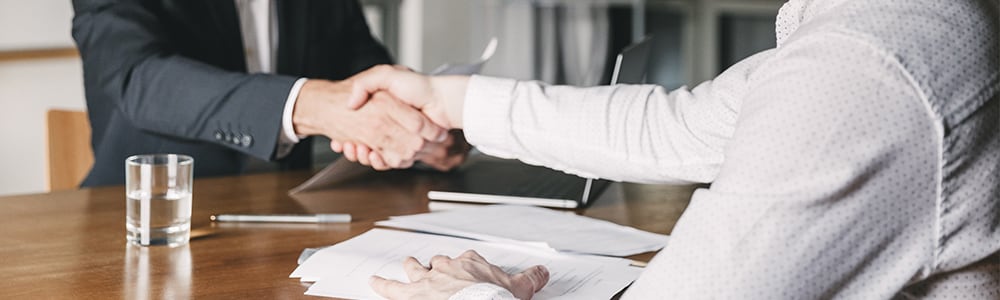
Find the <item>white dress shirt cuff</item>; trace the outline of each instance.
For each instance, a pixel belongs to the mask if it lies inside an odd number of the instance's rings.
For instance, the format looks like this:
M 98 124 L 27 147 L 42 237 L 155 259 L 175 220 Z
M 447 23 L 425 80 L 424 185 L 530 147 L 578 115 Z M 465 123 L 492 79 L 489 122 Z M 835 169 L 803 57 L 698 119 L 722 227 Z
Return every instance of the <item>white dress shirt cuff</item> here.
M 494 300 L 511 300 L 516 299 L 511 292 L 499 286 L 488 283 L 479 283 L 466 287 L 450 297 L 449 300 L 481 300 L 485 299 Z
M 300 141 L 304 136 L 297 135 L 293 127 L 292 117 L 298 96 L 302 87 L 307 80 L 307 78 L 299 78 L 293 85 L 286 100 L 283 111 L 281 131 L 279 135 L 279 141 L 276 153 L 276 158 L 281 158 L 289 154 L 294 145 Z
M 463 114 L 463 123 L 464 133 L 468 142 L 484 152 L 494 155 L 507 156 L 497 152 L 507 153 L 510 147 L 508 141 L 511 135 L 511 121 L 510 116 L 515 88 L 517 84 L 517 80 L 474 75 L 470 78 L 466 93 Z

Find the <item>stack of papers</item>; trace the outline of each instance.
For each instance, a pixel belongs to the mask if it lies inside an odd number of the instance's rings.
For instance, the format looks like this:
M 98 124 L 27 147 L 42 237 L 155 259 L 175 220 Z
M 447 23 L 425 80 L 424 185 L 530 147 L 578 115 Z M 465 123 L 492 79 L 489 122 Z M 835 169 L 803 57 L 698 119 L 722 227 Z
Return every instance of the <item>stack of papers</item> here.
M 426 266 L 432 256 L 441 254 L 454 257 L 469 249 L 476 250 L 491 263 L 499 266 L 509 273 L 516 273 L 535 265 L 545 265 L 550 273 L 550 279 L 546 286 L 535 295 L 534 299 L 608 299 L 639 277 L 641 269 L 628 266 L 628 260 L 576 255 L 501 243 L 492 243 L 451 237 L 381 229 L 373 229 L 359 236 L 333 246 L 317 250 L 294 271 L 290 277 L 315 282 L 305 293 L 307 295 L 359 299 L 375 299 L 380 298 L 370 287 L 368 283 L 370 276 L 375 275 L 404 282 L 409 282 L 403 270 L 402 263 L 406 257 L 413 256 Z
M 668 235 L 651 233 L 605 221 L 539 207 L 514 205 L 492 205 L 479 207 L 389 218 L 389 220 L 377 222 L 376 225 L 406 229 L 475 239 L 485 241 L 506 243 L 565 252 L 614 256 L 627 256 L 661 249 L 667 244 Z

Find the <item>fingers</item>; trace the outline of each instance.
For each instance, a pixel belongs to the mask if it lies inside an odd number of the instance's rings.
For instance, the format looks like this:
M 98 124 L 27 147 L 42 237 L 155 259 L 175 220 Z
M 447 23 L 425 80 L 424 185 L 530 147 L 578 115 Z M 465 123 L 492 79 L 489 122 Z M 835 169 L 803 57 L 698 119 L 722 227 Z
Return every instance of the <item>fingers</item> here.
M 425 127 L 432 130 L 443 130 L 434 126 L 412 125 L 414 121 L 404 121 L 408 118 L 423 118 L 418 111 L 389 97 L 384 92 L 372 97 L 370 104 L 365 106 L 361 111 L 365 117 L 359 128 L 361 133 L 357 135 L 360 140 L 361 144 L 371 146 L 368 150 L 377 152 L 382 155 L 383 160 L 389 167 L 398 168 L 404 165 L 409 161 L 414 159 L 419 150 L 425 146 L 426 140 L 413 130 L 419 130 Z M 367 165 L 371 165 L 366 153 L 358 153 L 358 159 Z M 409 130 L 400 123 L 411 123 Z M 423 122 L 418 119 L 415 123 Z
M 357 109 L 367 103 L 370 95 L 376 91 L 389 89 L 391 83 L 385 79 L 394 71 L 399 71 L 398 68 L 388 65 L 377 65 L 352 77 L 352 89 L 347 102 L 349 108 L 353 109 Z
M 345 158 L 353 162 L 358 162 L 357 157 L 355 144 L 349 142 L 344 144 L 343 153 Z
M 392 166 L 385 162 L 385 160 L 379 152 L 373 151 L 368 147 L 350 142 L 339 143 L 344 153 L 344 157 L 350 161 L 359 163 L 359 164 L 371 166 L 374 169 L 380 171 L 386 171 L 395 168 L 408 168 L 412 166 L 415 160 L 407 160 L 402 162 L 396 166 Z M 367 151 L 367 160 L 360 158 L 358 153 L 363 153 Z
M 531 292 L 537 292 L 543 288 L 549 279 L 549 272 L 543 265 L 536 265 L 517 274 L 512 277 L 512 284 L 516 290 L 523 287 L 531 287 Z
M 381 171 L 385 171 L 391 169 L 384 161 L 384 160 L 379 153 L 375 152 L 371 152 L 369 155 L 369 160 L 373 169 Z
M 370 286 L 376 293 L 385 298 L 390 299 L 404 299 L 408 295 L 413 294 L 409 292 L 410 288 L 405 284 L 399 281 L 386 279 L 378 276 L 372 276 L 369 281 Z
M 445 265 L 452 260 L 448 256 L 440 255 L 436 255 L 431 258 L 430 263 L 430 268 L 432 269 L 436 267 L 440 267 Z
M 448 159 L 447 148 L 441 143 L 429 143 L 417 154 L 417 159 L 426 164 L 440 171 L 446 171 L 452 167 L 447 164 Z
M 464 258 L 483 263 L 488 263 L 485 258 L 484 258 L 474 250 L 467 250 L 458 257 L 460 258 Z
M 385 93 L 379 93 L 374 96 L 391 98 L 388 112 L 393 118 L 398 123 L 406 130 L 417 134 L 425 140 L 435 142 L 441 142 L 448 138 L 448 131 L 434 123 L 419 111 L 411 106 L 403 103 Z
M 380 170 L 386 170 L 390 168 L 402 168 L 410 166 L 417 158 L 418 153 L 429 143 L 435 141 L 444 141 L 450 138 L 449 132 L 436 124 L 425 116 L 417 109 L 396 99 L 384 92 L 379 92 L 372 95 L 367 106 L 362 111 L 363 121 L 359 127 L 361 132 L 355 135 L 359 140 L 354 143 L 353 147 L 342 146 L 346 158 L 374 168 Z M 447 160 L 447 155 L 440 155 L 439 161 L 431 164 L 444 171 L 451 168 L 456 164 L 454 159 Z M 377 153 L 380 157 L 375 157 L 371 153 Z M 337 145 L 331 144 L 331 148 Z
M 365 165 L 371 165 L 370 158 L 369 160 L 371 151 L 367 146 L 361 145 L 355 145 L 355 149 L 357 153 L 357 161 L 362 164 Z
M 331 140 L 330 145 L 332 151 L 340 153 L 343 152 L 343 143 L 340 142 L 335 140 Z
M 404 270 L 408 277 L 411 282 L 415 282 L 423 278 L 429 271 L 429 269 L 423 266 L 415 257 L 409 257 L 403 261 L 403 266 Z
M 429 143 L 422 149 L 418 155 L 418 159 L 428 165 L 442 172 L 448 171 L 462 164 L 467 156 L 469 146 L 461 136 L 460 130 L 455 133 L 449 134 L 446 140 L 441 143 Z

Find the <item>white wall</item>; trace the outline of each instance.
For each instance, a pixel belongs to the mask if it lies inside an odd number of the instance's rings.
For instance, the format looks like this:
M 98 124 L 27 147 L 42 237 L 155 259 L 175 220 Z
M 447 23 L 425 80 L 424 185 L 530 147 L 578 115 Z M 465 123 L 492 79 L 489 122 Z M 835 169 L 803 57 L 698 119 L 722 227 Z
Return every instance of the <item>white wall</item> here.
M 0 112 L 0 139 L 6 147 L 0 147 L 0 189 L 0 194 L 17 194 L 41 192 L 45 191 L 45 172 L 46 135 L 45 112 L 51 108 L 62 108 L 78 110 L 85 110 L 83 91 L 81 61 L 77 58 L 32 60 L 0 63 L 0 102 L 3 108 Z
M 430 71 L 445 63 L 465 63 L 478 59 L 491 37 L 496 37 L 500 40 L 497 50 L 491 61 L 486 64 L 482 73 L 488 75 L 509 77 L 521 79 L 532 79 L 533 73 L 532 59 L 534 48 L 533 36 L 529 34 L 533 29 L 532 2 L 528 0 L 513 1 L 503 0 L 485 0 L 467 1 L 445 0 L 407 0 L 401 2 L 400 15 L 400 46 L 398 58 L 400 63 L 419 71 Z
M 23 49 L 56 48 L 72 47 L 73 43 L 70 34 L 71 19 L 73 15 L 71 1 L 44 0 L 40 1 L 10 0 L 0 0 L 0 50 Z
M 46 149 L 45 112 L 51 108 L 63 108 L 83 110 L 85 106 L 83 91 L 81 61 L 77 58 L 59 58 L 55 59 L 35 59 L 0 62 L 0 140 L 3 146 L 0 150 L 0 195 L 4 195 L 43 192 L 45 188 L 45 153 Z M 70 34 L 72 9 L 70 1 L 40 1 L 0 0 L 0 51 L 72 47 L 73 43 Z

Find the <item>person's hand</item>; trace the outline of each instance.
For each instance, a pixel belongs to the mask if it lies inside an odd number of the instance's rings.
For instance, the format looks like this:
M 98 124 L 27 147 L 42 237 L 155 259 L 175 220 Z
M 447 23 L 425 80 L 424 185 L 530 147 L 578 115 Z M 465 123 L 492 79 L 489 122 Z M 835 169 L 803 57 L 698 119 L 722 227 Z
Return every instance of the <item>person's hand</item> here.
M 321 80 L 308 80 L 302 87 L 293 112 L 293 125 L 296 133 L 306 135 L 324 134 L 332 140 L 352 142 L 365 145 L 379 154 L 385 165 L 396 168 L 405 167 L 407 163 L 411 164 L 417 154 L 426 147 L 427 141 L 442 142 L 448 138 L 447 131 L 426 118 L 422 113 L 410 106 L 394 99 L 386 93 L 374 93 L 363 108 L 355 110 L 348 108 L 345 102 L 351 87 L 350 81 L 336 82 Z
M 544 266 L 538 265 L 513 275 L 507 273 L 498 267 L 489 263 L 475 251 L 469 250 L 454 259 L 439 255 L 431 259 L 429 268 L 423 266 L 413 257 L 407 258 L 402 265 L 411 283 L 404 283 L 375 276 L 371 278 L 370 285 L 377 294 L 389 299 L 446 299 L 464 288 L 477 283 L 490 283 L 504 288 L 511 292 L 517 299 L 530 300 L 535 293 L 543 288 L 549 279 L 549 272 Z
M 431 77 L 400 68 L 388 65 L 378 65 L 356 75 L 351 78 L 353 86 L 348 102 L 349 107 L 355 109 L 361 108 L 370 102 L 369 97 L 376 92 L 385 91 L 402 101 L 419 109 L 431 120 L 442 127 L 449 129 L 462 129 L 462 112 L 468 80 L 468 76 L 447 76 Z
M 415 159 L 424 163 L 442 172 L 450 170 L 462 164 L 467 157 L 471 147 L 465 139 L 461 130 L 452 130 L 446 140 L 442 142 L 428 142 L 422 150 L 417 153 Z M 373 167 L 374 169 L 382 171 L 392 169 L 384 160 L 378 152 L 374 152 L 368 147 L 351 142 L 347 142 L 331 141 L 331 149 L 336 152 L 343 153 L 345 159 L 365 165 Z M 403 164 L 403 167 L 408 167 L 413 164 L 411 160 Z

